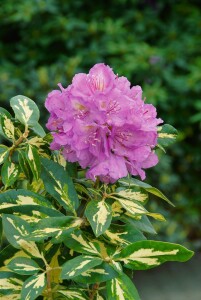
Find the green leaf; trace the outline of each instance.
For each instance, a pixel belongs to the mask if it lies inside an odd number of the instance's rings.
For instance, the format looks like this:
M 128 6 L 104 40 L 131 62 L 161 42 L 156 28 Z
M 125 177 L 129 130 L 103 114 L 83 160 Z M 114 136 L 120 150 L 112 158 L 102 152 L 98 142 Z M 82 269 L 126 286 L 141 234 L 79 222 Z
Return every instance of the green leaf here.
M 176 129 L 172 126 L 168 124 L 164 124 L 163 126 L 159 126 L 158 129 L 158 145 L 164 147 L 166 147 L 175 142 L 177 135 L 178 134 Z
M 12 272 L 2 271 L 0 273 L 0 294 L 7 295 L 13 294 L 17 295 L 21 291 L 23 283 L 23 281 L 17 277 L 15 273 Z M 19 298 L 14 298 L 15 299 L 21 299 Z M 4 295 L 3 298 L 1 299 L 4 299 Z M 12 298 L 10 298 L 10 299 L 14 299 Z
M 10 149 L 7 147 L 3 145 L 0 145 L 0 164 L 4 163 L 5 159 L 6 161 L 7 159 L 8 158 Z
M 20 173 L 19 165 L 15 164 L 9 160 L 8 160 L 3 164 L 1 172 L 2 180 L 3 184 L 7 187 L 8 187 L 14 184 L 15 181 L 17 180 Z
M 45 278 L 45 273 L 41 273 L 41 274 L 31 276 L 25 281 L 22 287 L 21 295 L 21 299 L 26 300 L 33 300 L 37 298 L 43 291 L 47 283 L 46 276 Z
M 127 215 L 123 215 L 121 219 L 127 223 L 128 223 L 132 224 L 135 228 L 141 230 L 139 231 L 145 232 L 151 234 L 156 234 L 156 232 L 153 226 L 146 215 L 142 215 L 138 220 L 138 218 L 136 219 L 132 218 Z
M 124 246 L 140 240 L 144 240 L 146 239 L 144 235 L 132 225 L 130 224 L 122 225 L 112 224 L 109 229 L 105 231 L 104 236 L 106 238 L 113 244 L 115 244 L 119 246 L 124 245 Z
M 14 139 L 15 141 L 15 127 L 11 119 L 11 115 L 9 114 L 3 114 L 0 110 L 0 133 L 6 138 L 13 141 Z
M 102 264 L 87 270 L 80 275 L 75 277 L 74 280 L 74 281 L 87 284 L 98 283 L 107 281 L 118 276 L 118 272 L 114 270 L 114 268 L 107 263 L 105 262 L 102 263 Z
M 85 214 L 92 228 L 94 233 L 97 237 L 104 233 L 107 230 L 111 223 L 112 217 L 112 210 L 111 206 L 104 201 L 90 201 L 87 205 L 85 212 Z
M 39 117 L 39 110 L 37 106 L 34 101 L 22 95 L 19 95 L 12 98 L 11 97 L 10 104 L 15 114 L 15 118 L 19 120 L 22 124 L 26 125 L 30 125 L 32 126 L 38 123 Z
M 74 232 L 70 234 L 70 235 L 64 242 L 64 243 L 67 247 L 76 251 L 77 252 L 86 254 L 91 255 L 99 256 L 100 254 L 100 245 L 96 240 L 90 241 L 84 234 L 81 230 L 75 230 Z
M 41 175 L 44 182 L 45 187 L 48 193 L 53 196 L 66 211 L 70 211 L 74 213 L 76 215 L 75 211 L 78 207 L 79 203 L 78 197 L 74 186 L 72 180 L 62 166 L 57 163 L 45 158 L 41 158 L 42 166 L 43 166 Z
M 59 243 L 66 240 L 69 235 L 73 231 L 81 225 L 83 221 L 81 218 L 77 218 L 73 217 L 64 216 L 62 217 L 50 217 L 39 221 L 32 232 L 29 237 L 30 240 L 39 241 L 43 241 L 48 238 L 50 237 L 54 237 L 51 242 L 54 243 Z
M 39 272 L 41 269 L 36 262 L 29 258 L 23 257 L 17 257 L 13 259 L 6 265 L 12 271 L 18 274 L 23 275 L 33 275 Z
M 93 300 L 104 300 L 103 296 L 101 295 L 100 294 L 98 290 L 95 296 L 95 299 Z
M 140 298 L 136 288 L 133 283 L 130 279 L 129 277 L 122 273 L 119 277 L 115 278 L 110 281 L 107 282 L 107 299 L 114 300 L 140 300 Z
M 37 180 L 40 178 L 41 167 L 40 158 L 37 149 L 29 144 L 28 143 L 25 154 L 31 170 L 33 175 L 36 181 Z
M 64 279 L 70 279 L 75 277 L 83 273 L 92 268 L 101 264 L 102 263 L 102 259 L 93 256 L 81 255 L 82 256 L 78 256 L 66 262 L 62 267 L 61 278 Z
M 167 261 L 175 261 L 184 262 L 188 260 L 193 256 L 193 252 L 180 245 L 169 243 L 157 241 L 139 241 L 129 245 L 125 248 L 118 254 L 113 258 L 119 261 L 123 261 L 125 266 L 128 268 L 138 270 L 144 270 L 152 268 L 157 266 Z
M 44 137 L 46 134 L 42 126 L 38 123 L 37 123 L 33 125 L 32 124 L 31 128 L 35 133 L 41 137 Z
M 174 206 L 174 204 L 160 191 L 156 188 L 155 188 L 148 184 L 139 180 L 132 178 L 124 178 L 119 180 L 119 183 L 125 186 L 132 187 L 136 187 L 134 186 L 140 187 L 144 189 L 148 192 L 155 195 L 160 198 L 161 198 L 167 202 L 171 205 Z

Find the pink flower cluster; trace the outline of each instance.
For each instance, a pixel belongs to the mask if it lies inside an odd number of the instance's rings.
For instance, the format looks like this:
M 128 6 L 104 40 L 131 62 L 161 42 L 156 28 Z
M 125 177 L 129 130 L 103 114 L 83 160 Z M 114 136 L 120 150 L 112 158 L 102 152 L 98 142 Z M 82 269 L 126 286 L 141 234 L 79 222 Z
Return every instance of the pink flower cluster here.
M 89 74 L 81 73 L 74 76 L 72 83 L 65 89 L 59 84 L 61 91 L 57 90 L 52 91 L 47 97 L 45 105 L 50 114 L 47 127 L 52 132 L 53 138 L 51 149 L 56 150 L 62 149 L 63 154 L 67 161 L 72 162 L 78 162 L 83 169 L 88 168 L 86 176 L 94 181 L 98 176 L 101 181 L 111 183 L 129 174 L 138 175 L 144 180 L 145 176 L 144 169 L 157 165 L 158 159 L 153 150 L 157 142 L 157 125 L 163 121 L 156 118 L 156 110 L 154 106 L 150 104 L 145 104 L 142 98 L 142 91 L 140 86 L 136 86 L 130 87 L 130 82 L 124 77 L 120 77 L 116 76 L 110 67 L 101 63 L 95 65 L 90 69 Z

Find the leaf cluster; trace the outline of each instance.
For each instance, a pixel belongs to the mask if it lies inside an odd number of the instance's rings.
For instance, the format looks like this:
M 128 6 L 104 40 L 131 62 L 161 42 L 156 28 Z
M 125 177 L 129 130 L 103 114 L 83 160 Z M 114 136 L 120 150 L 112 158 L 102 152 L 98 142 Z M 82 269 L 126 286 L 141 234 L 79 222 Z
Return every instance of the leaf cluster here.
M 139 295 L 132 281 L 132 275 L 134 270 L 144 270 L 156 267 L 167 261 L 187 261 L 193 253 L 180 245 L 151 240 L 147 240 L 147 235 L 156 233 L 148 217 L 164 222 L 164 217 L 158 213 L 148 211 L 145 207 L 149 199 L 149 194 L 153 194 L 171 204 L 172 204 L 164 194 L 150 185 L 133 178 L 123 178 L 113 185 L 106 185 L 96 181 L 95 183 L 85 178 L 81 169 L 75 164 L 66 163 L 59 151 L 50 151 L 49 146 L 52 137 L 45 132 L 39 122 L 39 110 L 35 103 L 29 98 L 20 95 L 11 99 L 10 103 L 15 115 L 14 118 L 6 109 L 0 108 L 0 133 L 7 141 L 10 146 L 0 145 L 1 181 L 0 203 L 1 225 L 0 286 L 0 296 L 4 299 L 22 300 L 47 299 L 102 300 L 107 299 L 120 300 L 140 300 Z M 171 125 L 165 125 L 159 128 L 158 148 L 163 149 L 174 140 L 177 132 Z

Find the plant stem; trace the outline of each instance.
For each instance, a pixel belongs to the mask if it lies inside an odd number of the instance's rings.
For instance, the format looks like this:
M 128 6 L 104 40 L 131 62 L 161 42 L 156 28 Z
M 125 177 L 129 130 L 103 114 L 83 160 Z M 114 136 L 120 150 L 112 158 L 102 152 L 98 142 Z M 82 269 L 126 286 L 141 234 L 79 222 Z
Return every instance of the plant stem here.
M 96 294 L 99 287 L 99 284 L 97 283 L 95 283 L 92 288 L 92 290 L 91 290 L 89 299 L 92 300 L 94 300 L 94 298 Z
M 49 300 L 53 300 L 52 294 L 51 283 L 51 268 L 48 267 L 50 266 L 46 266 L 47 278 L 47 292 L 48 298 Z
M 15 142 L 11 148 L 10 151 L 9 156 L 11 157 L 16 148 L 22 143 L 24 139 L 26 139 L 29 133 L 29 131 L 27 127 L 26 126 L 25 131 L 22 135 L 22 137 L 21 135 L 17 141 L 15 141 Z

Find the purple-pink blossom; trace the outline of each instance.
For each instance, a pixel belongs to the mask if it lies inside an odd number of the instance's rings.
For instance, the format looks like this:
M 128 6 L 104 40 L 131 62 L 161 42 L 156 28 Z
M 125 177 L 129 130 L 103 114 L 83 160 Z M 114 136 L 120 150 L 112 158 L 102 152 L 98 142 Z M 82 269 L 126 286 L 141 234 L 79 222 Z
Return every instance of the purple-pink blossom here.
M 125 76 L 118 77 L 109 66 L 101 63 L 93 66 L 90 70 L 88 74 L 80 73 L 74 76 L 72 83 L 65 89 L 59 84 L 60 90 L 55 90 L 48 94 L 45 105 L 50 114 L 47 127 L 52 132 L 53 138 L 50 149 L 57 150 L 61 149 L 66 160 L 70 162 L 78 162 L 83 169 L 87 168 L 86 177 L 95 181 L 97 177 L 102 181 L 108 183 L 113 183 L 117 180 L 130 174 L 140 176 L 142 180 L 146 177 L 144 169 L 149 168 L 157 164 L 158 160 L 157 156 L 154 151 L 157 141 L 157 125 L 163 121 L 157 118 L 156 108 L 150 104 L 146 104 L 142 98 L 142 90 L 140 86 L 132 86 Z

